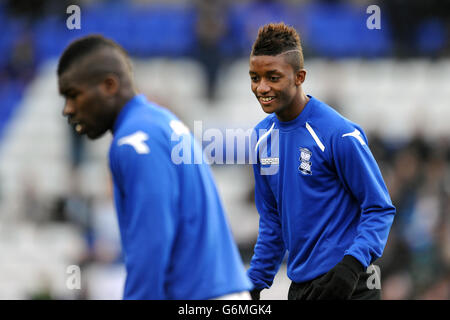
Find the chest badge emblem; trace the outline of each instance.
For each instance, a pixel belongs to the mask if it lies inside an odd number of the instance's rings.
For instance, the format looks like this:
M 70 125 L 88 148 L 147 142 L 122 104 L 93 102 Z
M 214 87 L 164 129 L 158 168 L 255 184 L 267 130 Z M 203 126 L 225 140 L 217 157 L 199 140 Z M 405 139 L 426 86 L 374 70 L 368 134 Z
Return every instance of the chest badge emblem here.
M 312 165 L 311 159 L 312 153 L 309 149 L 305 148 L 300 148 L 300 159 L 299 157 L 300 164 L 298 168 L 298 169 L 302 174 L 307 175 L 311 175 L 312 173 L 311 167 Z

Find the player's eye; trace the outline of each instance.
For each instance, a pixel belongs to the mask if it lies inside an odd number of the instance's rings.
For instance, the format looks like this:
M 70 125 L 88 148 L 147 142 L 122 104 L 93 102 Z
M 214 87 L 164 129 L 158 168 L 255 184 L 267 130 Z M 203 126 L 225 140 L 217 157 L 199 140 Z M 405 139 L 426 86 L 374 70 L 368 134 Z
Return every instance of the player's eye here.
M 73 99 L 71 100 L 77 99 L 75 98 L 79 95 L 78 94 L 77 92 L 70 92 L 68 93 L 64 96 L 68 99 Z
M 270 79 L 272 82 L 275 82 L 279 80 L 281 78 L 278 76 L 271 76 Z
M 258 77 L 256 76 L 252 76 L 250 77 L 252 82 L 257 82 L 258 81 Z

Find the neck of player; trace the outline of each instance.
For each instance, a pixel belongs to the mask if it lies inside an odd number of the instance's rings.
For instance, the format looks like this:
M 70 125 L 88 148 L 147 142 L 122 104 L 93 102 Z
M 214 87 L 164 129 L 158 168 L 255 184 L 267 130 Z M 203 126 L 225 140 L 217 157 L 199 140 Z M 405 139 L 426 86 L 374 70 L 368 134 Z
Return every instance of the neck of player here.
M 291 121 L 292 120 L 296 119 L 301 113 L 310 99 L 302 90 L 298 95 L 296 95 L 291 104 L 278 113 L 276 114 L 278 119 L 283 122 Z

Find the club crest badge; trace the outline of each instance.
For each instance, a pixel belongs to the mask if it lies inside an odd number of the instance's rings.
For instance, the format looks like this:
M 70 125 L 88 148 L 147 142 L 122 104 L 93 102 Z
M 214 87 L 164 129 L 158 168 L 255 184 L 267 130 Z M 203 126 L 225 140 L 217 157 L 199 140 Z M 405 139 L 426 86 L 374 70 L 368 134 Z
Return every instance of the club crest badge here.
M 312 153 L 309 149 L 305 148 L 300 148 L 300 159 L 299 157 L 300 164 L 298 168 L 298 169 L 302 174 L 307 175 L 311 175 L 312 173 L 311 167 L 312 165 L 311 159 Z

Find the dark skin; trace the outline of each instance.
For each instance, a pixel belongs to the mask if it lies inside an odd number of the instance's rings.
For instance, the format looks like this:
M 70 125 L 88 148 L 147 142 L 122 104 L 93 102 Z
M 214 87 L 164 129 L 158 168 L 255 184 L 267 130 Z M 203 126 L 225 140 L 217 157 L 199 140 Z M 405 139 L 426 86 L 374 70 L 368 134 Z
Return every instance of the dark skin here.
M 301 86 L 305 79 L 306 75 L 306 70 L 302 69 L 295 71 L 293 67 L 289 62 L 284 53 L 274 56 L 265 55 L 257 56 L 251 55 L 249 65 L 249 72 L 251 79 L 251 88 L 261 105 L 264 112 L 269 113 L 275 112 L 280 121 L 289 121 L 294 119 L 301 113 L 309 99 L 303 90 Z
M 69 124 L 73 125 L 78 134 L 85 134 L 91 139 L 96 139 L 100 137 L 109 130 L 112 131 L 116 118 L 125 104 L 136 95 L 132 79 L 132 74 L 130 66 L 125 56 L 118 50 L 114 48 L 104 47 L 76 61 L 64 72 L 60 76 L 58 80 L 60 94 L 65 98 L 65 105 L 63 111 L 63 116 L 68 117 Z

